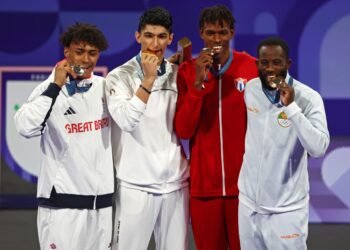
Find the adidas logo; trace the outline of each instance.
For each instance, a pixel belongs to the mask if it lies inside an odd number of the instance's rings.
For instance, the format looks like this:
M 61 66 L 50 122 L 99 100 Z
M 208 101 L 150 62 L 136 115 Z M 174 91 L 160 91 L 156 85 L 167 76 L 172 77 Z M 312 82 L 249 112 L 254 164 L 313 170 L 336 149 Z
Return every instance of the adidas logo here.
M 73 108 L 69 107 L 65 113 L 63 114 L 66 115 L 76 114 L 76 113 Z

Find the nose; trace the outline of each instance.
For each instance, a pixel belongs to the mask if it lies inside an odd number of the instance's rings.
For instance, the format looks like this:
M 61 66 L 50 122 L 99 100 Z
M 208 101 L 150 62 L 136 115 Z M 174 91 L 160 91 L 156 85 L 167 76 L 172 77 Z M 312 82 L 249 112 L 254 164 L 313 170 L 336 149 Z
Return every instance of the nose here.
M 219 33 L 215 33 L 214 37 L 214 41 L 217 43 L 221 43 L 221 35 Z
M 154 48 L 157 48 L 159 44 L 159 41 L 157 37 L 155 36 L 153 39 L 152 44 Z
M 89 57 L 88 53 L 84 53 L 82 57 L 82 61 L 84 64 L 89 63 Z
M 266 65 L 266 69 L 265 70 L 269 72 L 273 72 L 274 71 L 273 64 L 274 63 L 270 62 Z

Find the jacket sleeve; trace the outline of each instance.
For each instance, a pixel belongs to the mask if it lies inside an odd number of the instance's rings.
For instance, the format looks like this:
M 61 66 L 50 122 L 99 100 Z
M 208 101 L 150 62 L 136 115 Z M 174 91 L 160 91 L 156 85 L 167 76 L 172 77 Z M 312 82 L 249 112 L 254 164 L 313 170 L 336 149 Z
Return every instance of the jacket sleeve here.
M 193 87 L 192 86 L 194 82 L 194 72 L 190 73 L 185 71 L 184 65 L 191 66 L 185 63 L 186 64 L 181 65 L 178 71 L 177 78 L 178 97 L 177 101 L 174 126 L 177 134 L 180 138 L 185 139 L 190 139 L 193 135 L 197 129 L 200 118 L 201 111 L 203 98 L 205 94 L 205 91 L 198 90 Z
M 15 114 L 14 119 L 15 126 L 18 132 L 24 137 L 29 138 L 42 135 L 46 130 L 46 122 L 50 115 L 52 108 L 59 93 L 61 89 L 57 84 L 51 83 L 48 79 L 34 89 L 28 99 Z
M 110 113 L 112 118 L 120 128 L 122 130 L 128 132 L 132 132 L 137 126 L 146 109 L 146 104 L 139 99 L 135 94 L 135 89 L 134 91 L 133 85 L 135 85 L 134 80 L 130 74 L 131 73 L 120 71 L 114 71 L 109 74 L 106 79 L 106 93 L 108 109 Z
M 328 131 L 325 111 L 323 101 L 320 95 L 316 92 L 312 92 L 311 91 L 312 95 L 306 97 L 308 104 L 303 112 L 295 101 L 283 109 L 288 117 L 291 121 L 295 130 L 300 141 L 303 146 L 312 157 L 319 157 L 325 154 L 329 144 L 330 140 L 330 136 Z

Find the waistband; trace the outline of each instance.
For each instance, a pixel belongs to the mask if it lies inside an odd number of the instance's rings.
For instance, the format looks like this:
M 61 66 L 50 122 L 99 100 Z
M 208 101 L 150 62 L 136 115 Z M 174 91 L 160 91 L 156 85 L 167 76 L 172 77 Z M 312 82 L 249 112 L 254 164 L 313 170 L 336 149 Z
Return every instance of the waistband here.
M 53 187 L 49 198 L 45 198 L 41 197 L 38 198 L 38 206 L 42 206 L 58 208 L 82 209 L 97 209 L 104 208 L 112 206 L 112 201 L 113 193 L 106 194 L 94 196 L 95 195 L 87 195 L 65 194 L 57 193 L 54 187 Z

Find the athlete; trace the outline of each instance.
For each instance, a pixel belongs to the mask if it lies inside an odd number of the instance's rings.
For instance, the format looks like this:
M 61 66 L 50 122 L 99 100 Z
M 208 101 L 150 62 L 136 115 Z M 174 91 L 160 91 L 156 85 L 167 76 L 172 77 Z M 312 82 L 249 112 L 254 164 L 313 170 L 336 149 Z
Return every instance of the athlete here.
M 269 37 L 260 42 L 258 49 L 258 61 L 259 77 L 250 81 L 247 85 L 245 95 L 248 117 L 248 125 L 245 145 L 246 149 L 239 179 L 239 231 L 242 250 L 281 249 L 306 249 L 306 241 L 308 232 L 309 186 L 307 166 L 308 156 L 319 157 L 324 154 L 329 144 L 329 135 L 324 107 L 321 96 L 313 90 L 290 76 L 288 70 L 291 64 L 288 45 L 285 41 L 277 37 Z
M 111 133 L 111 123 L 105 100 L 105 79 L 93 74 L 93 70 L 98 60 L 101 51 L 107 50 L 108 45 L 106 39 L 100 30 L 95 25 L 76 23 L 68 28 L 59 39 L 64 47 L 64 59 L 58 63 L 49 78 L 36 87 L 29 97 L 27 102 L 21 107 L 15 115 L 15 124 L 19 133 L 26 138 L 41 136 L 42 163 L 38 179 L 37 197 L 38 201 L 38 212 L 37 221 L 40 249 L 86 249 L 90 250 L 107 249 L 111 243 L 112 231 L 112 196 L 114 189 L 112 152 L 110 139 Z
M 239 249 L 238 222 L 238 194 L 237 181 L 244 153 L 244 140 L 246 129 L 246 109 L 243 98 L 244 88 L 248 80 L 255 78 L 258 74 L 254 58 L 246 53 L 239 52 L 230 48 L 230 41 L 234 38 L 235 28 L 235 20 L 228 8 L 221 5 L 204 8 L 201 13 L 199 23 L 200 35 L 205 47 L 196 59 L 182 64 L 179 69 L 177 82 L 179 93 L 175 122 L 175 129 L 180 138 L 190 139 L 190 212 L 195 242 L 198 250 Z
M 177 66 L 164 59 L 165 48 L 173 41 L 172 24 L 172 18 L 168 11 L 159 7 L 146 10 L 140 18 L 138 29 L 135 34 L 136 40 L 141 46 L 141 52 L 121 66 L 111 71 L 107 77 L 107 101 L 109 110 L 113 119 L 117 125 L 113 130 L 112 135 L 114 156 L 118 182 L 116 208 L 114 244 L 113 249 L 143 250 L 147 249 L 153 230 L 157 249 L 177 250 L 188 249 L 187 234 L 189 212 L 188 203 L 188 181 L 189 175 L 188 164 L 181 149 L 180 143 L 173 129 L 173 122 L 177 97 L 177 88 L 176 84 Z

